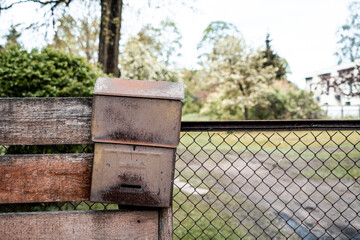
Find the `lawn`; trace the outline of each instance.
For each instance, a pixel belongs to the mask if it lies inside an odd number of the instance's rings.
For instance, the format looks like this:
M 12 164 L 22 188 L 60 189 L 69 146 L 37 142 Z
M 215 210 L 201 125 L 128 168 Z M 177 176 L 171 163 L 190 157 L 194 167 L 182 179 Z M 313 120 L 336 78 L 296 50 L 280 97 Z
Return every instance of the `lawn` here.
M 196 132 L 182 133 L 180 144 L 178 148 L 178 154 L 189 153 L 197 159 L 200 158 L 204 161 L 209 158 L 214 161 L 226 161 L 229 153 L 237 155 L 239 159 L 244 158 L 249 158 L 262 159 L 274 162 L 283 161 L 283 167 L 289 167 L 289 164 L 296 167 L 300 164 L 304 164 L 312 167 L 301 170 L 301 175 L 307 178 L 337 178 L 358 179 L 360 175 L 360 135 L 360 131 L 295 131 L 293 132 L 283 131 L 277 132 Z M 193 161 L 194 159 L 190 157 L 187 161 Z

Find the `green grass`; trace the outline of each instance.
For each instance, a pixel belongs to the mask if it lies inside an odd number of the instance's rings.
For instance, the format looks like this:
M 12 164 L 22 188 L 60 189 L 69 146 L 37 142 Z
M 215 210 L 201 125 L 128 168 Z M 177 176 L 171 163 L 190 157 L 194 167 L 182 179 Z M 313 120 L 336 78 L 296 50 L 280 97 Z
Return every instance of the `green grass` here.
M 198 195 L 192 195 L 182 192 L 175 188 L 174 193 L 173 212 L 174 210 L 174 239 L 198 239 L 202 240 L 209 239 L 262 239 L 267 239 L 271 238 L 284 239 L 292 234 L 292 230 L 280 227 L 280 231 L 276 226 L 281 226 L 284 224 L 272 213 L 268 212 L 264 209 L 261 209 L 243 196 L 239 195 L 233 196 L 223 191 L 213 190 L 207 193 L 205 197 Z
M 207 121 L 214 120 L 209 116 L 200 115 L 197 113 L 189 113 L 191 114 L 186 114 L 182 116 L 182 121 Z
M 308 178 L 324 179 L 327 178 L 337 179 L 341 178 L 348 179 L 358 179 L 360 175 L 360 133 L 349 131 L 328 131 L 330 132 L 318 131 L 310 132 L 306 131 L 288 132 L 285 131 L 281 132 L 229 132 L 209 133 L 205 132 L 201 133 L 194 132 L 181 134 L 181 142 L 178 148 L 178 152 L 182 152 L 187 151 L 193 154 L 200 161 L 204 161 L 209 158 L 209 153 L 212 153 L 212 160 L 219 162 L 225 160 L 227 152 L 239 155 L 239 158 L 252 158 L 257 157 L 274 161 L 277 159 L 284 159 L 295 165 L 300 162 L 301 163 L 315 167 L 314 169 L 309 167 L 301 171 L 301 176 Z M 189 156 L 188 162 L 193 161 L 192 156 Z

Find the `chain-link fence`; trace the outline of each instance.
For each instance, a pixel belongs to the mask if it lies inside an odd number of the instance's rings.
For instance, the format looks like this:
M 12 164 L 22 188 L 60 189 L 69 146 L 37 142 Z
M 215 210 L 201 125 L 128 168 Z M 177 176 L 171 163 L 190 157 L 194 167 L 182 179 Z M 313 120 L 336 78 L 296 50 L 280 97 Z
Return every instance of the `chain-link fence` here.
M 232 125 L 227 122 L 218 122 L 216 126 L 199 123 L 190 126 L 182 125 L 182 132 L 177 154 L 173 200 L 174 224 L 174 239 L 360 239 L 360 128 L 358 122 L 340 122 L 322 125 L 298 121 L 289 126 L 287 122 L 277 122 L 276 126 L 271 122 L 251 122 Z M 111 210 L 120 208 L 115 204 L 104 204 L 81 201 L 71 202 L 13 204 L 0 204 L 0 212 L 56 211 L 67 210 Z M 9 154 L 79 153 L 88 153 L 93 151 L 93 145 L 56 145 L 52 146 L 0 146 L 0 155 Z
M 174 195 L 174 239 L 360 239 L 360 130 L 341 130 L 341 125 L 347 123 L 339 121 L 337 125 L 317 127 L 312 124 L 296 127 L 296 131 L 287 130 L 285 126 L 277 125 L 267 122 L 267 126 L 260 122 L 242 131 L 240 125 L 238 130 L 232 126 L 228 128 L 219 124 L 218 128 L 204 124 L 194 124 L 188 132 L 182 132 L 177 154 Z

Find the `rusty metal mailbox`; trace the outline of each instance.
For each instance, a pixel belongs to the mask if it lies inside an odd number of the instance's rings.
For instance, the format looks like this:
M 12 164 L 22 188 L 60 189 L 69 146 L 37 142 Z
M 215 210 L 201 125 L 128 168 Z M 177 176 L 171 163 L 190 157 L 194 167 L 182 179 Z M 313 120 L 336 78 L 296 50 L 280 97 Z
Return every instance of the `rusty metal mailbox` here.
M 181 119 L 182 104 L 180 100 L 185 96 L 182 83 L 158 82 L 132 80 L 99 78 L 96 82 L 93 101 L 92 132 L 92 139 L 95 143 L 93 170 L 91 188 L 90 200 L 95 202 L 118 203 L 116 204 L 158 207 L 168 207 L 171 202 L 176 147 L 179 142 Z

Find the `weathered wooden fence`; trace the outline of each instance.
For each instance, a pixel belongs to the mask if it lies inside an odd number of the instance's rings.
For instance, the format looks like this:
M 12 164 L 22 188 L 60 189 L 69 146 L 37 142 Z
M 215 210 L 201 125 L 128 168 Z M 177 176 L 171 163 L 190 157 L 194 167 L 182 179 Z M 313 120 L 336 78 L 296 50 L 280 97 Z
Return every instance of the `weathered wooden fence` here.
M 172 208 L 161 209 L 149 209 L 98 211 L 40 212 L 32 213 L 0 213 L 0 239 L 172 239 Z M 0 204 L 17 203 L 72 201 L 89 201 L 93 154 L 88 153 L 80 154 L 32 154 L 0 155 Z M 0 145 L 39 145 L 92 144 L 90 136 L 92 105 L 92 98 L 0 98 Z

